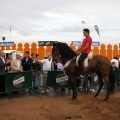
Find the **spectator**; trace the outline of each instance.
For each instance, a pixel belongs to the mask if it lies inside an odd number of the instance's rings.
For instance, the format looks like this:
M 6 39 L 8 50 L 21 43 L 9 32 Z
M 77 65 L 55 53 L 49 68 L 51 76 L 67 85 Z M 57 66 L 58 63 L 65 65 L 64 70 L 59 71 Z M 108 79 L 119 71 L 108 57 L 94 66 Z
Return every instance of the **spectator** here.
M 25 56 L 22 60 L 22 63 L 21 64 L 23 68 L 23 71 L 31 71 L 32 69 L 32 61 L 33 61 L 29 56 L 29 52 L 27 51 L 25 52 Z M 32 93 L 32 89 L 29 89 L 29 93 Z M 23 94 L 25 90 L 23 90 L 22 92 Z
M 16 55 L 16 58 L 12 60 L 11 65 L 11 71 L 16 72 L 21 72 L 22 70 L 21 62 L 20 58 L 20 54 L 18 52 Z M 18 94 L 18 92 L 17 91 L 13 91 L 12 94 Z
M 37 71 L 37 66 L 36 59 L 35 61 L 36 56 L 33 52 L 31 55 L 32 60 L 32 64 L 33 76 L 33 86 L 35 90 L 37 87 L 36 75 Z
M 36 57 L 37 67 L 37 71 L 41 71 L 42 69 L 42 65 L 39 61 L 38 63 L 39 59 L 39 55 L 37 54 L 36 53 Z
M 23 71 L 31 71 L 32 69 L 32 61 L 33 61 L 29 56 L 29 52 L 27 51 L 25 52 L 25 56 L 22 60 L 22 63 Z
M 95 90 L 92 86 L 92 80 L 90 75 L 88 75 L 88 78 L 90 86 L 90 92 L 95 92 Z
M 118 60 L 120 61 L 120 55 L 117 55 Z
M 54 70 L 58 71 L 57 70 L 57 66 L 58 58 L 53 58 L 55 59 L 52 59 L 51 69 Z
M 51 67 L 52 72 L 53 71 L 57 71 L 57 66 L 58 58 L 57 57 L 53 59 L 52 58 Z M 53 88 L 55 89 L 53 90 L 58 91 L 58 88 L 56 87 Z
M 12 60 L 11 65 L 12 71 L 17 72 L 23 71 L 22 70 L 21 62 L 20 58 L 20 54 L 17 53 L 16 56 L 16 58 Z
M 42 93 L 46 92 L 50 92 L 49 91 L 46 87 L 47 75 L 48 71 L 52 70 L 51 69 L 51 65 L 52 61 L 51 56 L 48 56 L 47 59 L 40 60 L 40 61 L 43 65 L 43 85 L 42 83 L 43 88 Z
M 9 61 L 9 63 L 7 65 L 7 70 L 10 71 L 11 71 L 11 66 L 12 58 L 12 54 L 9 54 L 7 57 L 7 61 Z
M 63 64 L 60 58 L 59 61 L 57 64 L 57 71 L 63 71 L 64 67 L 63 68 Z M 61 88 L 62 91 L 65 91 L 65 88 Z
M 57 64 L 57 71 L 63 71 L 63 65 L 61 60 L 61 58 Z
M 4 51 L 0 51 L 0 73 L 4 73 L 7 72 L 7 66 L 10 62 L 10 60 L 7 60 L 5 57 Z M 0 77 L 0 92 L 5 92 L 5 88 L 4 75 L 1 74 Z M 0 93 L 0 96 L 4 95 Z
M 19 59 L 22 61 L 23 57 L 21 55 Z
M 111 63 L 115 62 L 115 65 L 118 69 L 119 65 L 119 58 L 115 57 L 113 57 L 115 58 L 111 60 Z
M 42 69 L 42 65 L 39 61 L 38 63 L 39 59 L 39 55 L 37 54 L 36 53 L 36 58 L 37 62 L 36 60 L 37 69 L 36 80 L 40 88 L 41 85 L 40 82 L 41 84 L 40 80 L 40 76 Z
M 115 62 L 112 62 L 112 67 L 114 72 L 117 68 Z

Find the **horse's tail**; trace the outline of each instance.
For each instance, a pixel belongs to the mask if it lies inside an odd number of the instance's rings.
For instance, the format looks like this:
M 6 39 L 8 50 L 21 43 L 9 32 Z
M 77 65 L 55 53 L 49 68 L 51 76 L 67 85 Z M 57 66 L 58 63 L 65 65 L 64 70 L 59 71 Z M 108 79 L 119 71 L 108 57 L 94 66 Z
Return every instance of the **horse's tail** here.
M 111 66 L 109 75 L 109 79 L 111 86 L 112 89 L 115 88 L 115 79 L 114 72 L 112 66 Z

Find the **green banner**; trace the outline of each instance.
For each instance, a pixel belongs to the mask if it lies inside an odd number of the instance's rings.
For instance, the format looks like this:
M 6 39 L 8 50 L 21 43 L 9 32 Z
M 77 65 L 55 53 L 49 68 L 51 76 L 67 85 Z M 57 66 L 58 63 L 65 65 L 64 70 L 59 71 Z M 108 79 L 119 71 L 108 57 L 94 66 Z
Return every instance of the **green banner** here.
M 98 77 L 96 73 L 92 73 L 91 76 L 91 86 L 95 86 L 98 85 Z M 114 72 L 115 79 L 115 83 L 119 83 L 120 85 L 120 70 L 116 69 Z
M 114 71 L 115 79 L 115 83 L 119 83 L 120 85 L 120 70 L 116 70 Z
M 70 81 L 69 81 L 67 76 L 61 71 L 48 71 L 48 76 L 47 80 L 46 85 L 50 87 L 58 87 L 61 88 L 59 87 L 63 88 L 67 88 L 71 87 Z
M 30 71 L 28 72 L 14 72 L 6 73 L 5 76 L 5 92 L 19 90 L 19 89 L 30 88 L 32 87 L 32 72 Z
M 97 86 L 98 84 L 98 77 L 96 73 L 93 73 L 89 76 L 91 76 L 91 86 Z
M 58 42 L 56 41 L 38 41 L 38 45 L 41 46 L 53 46 L 53 42 Z

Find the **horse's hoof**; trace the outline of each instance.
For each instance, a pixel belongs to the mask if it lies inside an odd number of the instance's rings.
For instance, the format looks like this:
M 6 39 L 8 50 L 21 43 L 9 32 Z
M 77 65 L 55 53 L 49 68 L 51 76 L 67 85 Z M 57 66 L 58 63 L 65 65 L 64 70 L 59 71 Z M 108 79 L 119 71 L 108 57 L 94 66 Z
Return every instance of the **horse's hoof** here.
M 72 100 L 75 101 L 77 100 L 76 97 L 72 97 Z
M 108 103 L 108 99 L 104 99 L 104 102 Z
M 94 96 L 93 99 L 97 99 L 98 98 Z

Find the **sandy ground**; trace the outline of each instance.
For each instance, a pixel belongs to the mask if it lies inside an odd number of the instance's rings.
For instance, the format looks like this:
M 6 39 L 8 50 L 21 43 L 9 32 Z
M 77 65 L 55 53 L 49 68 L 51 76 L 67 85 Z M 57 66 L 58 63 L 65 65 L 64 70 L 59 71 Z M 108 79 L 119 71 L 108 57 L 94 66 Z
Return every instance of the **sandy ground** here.
M 109 103 L 105 103 L 103 100 L 105 96 L 105 94 L 104 93 L 100 94 L 100 95 L 97 100 L 91 99 L 93 98 L 93 94 L 86 95 L 82 94 L 80 94 L 79 92 L 77 101 L 73 101 L 71 100 L 71 96 L 59 97 L 53 97 L 41 96 L 43 97 L 37 96 L 31 96 L 29 95 L 21 97 L 17 97 L 10 99 L 6 98 L 0 99 L 0 120 L 120 120 L 120 92 L 116 92 L 110 96 Z

